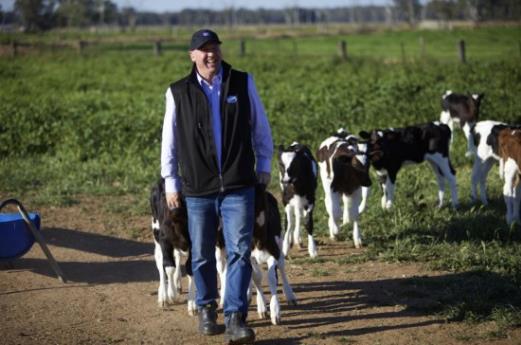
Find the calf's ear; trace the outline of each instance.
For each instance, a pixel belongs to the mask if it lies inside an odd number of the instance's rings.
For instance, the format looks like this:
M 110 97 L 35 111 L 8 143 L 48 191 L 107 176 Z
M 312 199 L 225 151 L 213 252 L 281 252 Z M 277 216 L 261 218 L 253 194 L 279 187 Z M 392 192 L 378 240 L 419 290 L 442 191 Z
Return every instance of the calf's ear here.
M 318 150 L 317 149 L 316 156 L 318 161 L 321 162 L 325 161 L 327 159 L 328 151 L 327 147 L 323 147 Z

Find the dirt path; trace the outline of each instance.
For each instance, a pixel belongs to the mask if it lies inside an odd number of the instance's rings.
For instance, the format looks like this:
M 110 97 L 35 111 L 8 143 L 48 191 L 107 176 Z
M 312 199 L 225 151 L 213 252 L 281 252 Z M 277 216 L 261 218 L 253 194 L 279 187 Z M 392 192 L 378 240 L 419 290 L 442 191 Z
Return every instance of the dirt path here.
M 223 336 L 203 337 L 196 334 L 196 319 L 187 316 L 184 292 L 178 303 L 163 311 L 156 305 L 157 273 L 152 255 L 153 248 L 149 234 L 147 217 L 119 217 L 99 210 L 95 202 L 83 202 L 72 207 L 42 209 L 42 230 L 53 254 L 70 281 L 65 285 L 56 279 L 39 246 L 34 244 L 32 250 L 8 269 L 5 264 L 0 271 L 0 344 L 222 344 Z M 250 309 L 249 323 L 255 328 L 259 344 L 515 344 L 521 344 L 521 333 L 519 329 L 509 331 L 506 337 L 500 338 L 489 336 L 496 329 L 494 324 L 447 323 L 433 312 L 436 302 L 424 285 L 435 286 L 437 284 L 417 284 L 418 281 L 435 282 L 450 273 L 428 271 L 416 264 L 392 264 L 376 262 L 342 265 L 335 263 L 336 259 L 360 253 L 348 243 L 331 243 L 325 239 L 321 239 L 319 255 L 325 263 L 309 265 L 305 260 L 294 260 L 307 257 L 306 251 L 294 249 L 287 270 L 299 302 L 298 306 L 287 306 L 282 295 L 282 326 L 272 326 L 269 321 L 257 319 L 254 302 Z M 129 239 L 128 230 L 132 226 L 138 233 L 137 240 Z

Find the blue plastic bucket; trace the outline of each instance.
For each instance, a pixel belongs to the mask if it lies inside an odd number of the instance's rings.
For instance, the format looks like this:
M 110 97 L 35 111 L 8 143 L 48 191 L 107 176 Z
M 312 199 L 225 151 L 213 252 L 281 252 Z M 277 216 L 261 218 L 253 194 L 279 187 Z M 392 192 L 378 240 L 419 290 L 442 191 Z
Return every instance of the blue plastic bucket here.
M 22 256 L 31 248 L 34 243 L 35 239 L 33 235 L 26 225 L 26 224 L 20 213 L 0 213 L 0 261 L 17 259 Z M 40 217 L 38 213 L 29 213 L 29 217 L 38 231 L 40 228 Z

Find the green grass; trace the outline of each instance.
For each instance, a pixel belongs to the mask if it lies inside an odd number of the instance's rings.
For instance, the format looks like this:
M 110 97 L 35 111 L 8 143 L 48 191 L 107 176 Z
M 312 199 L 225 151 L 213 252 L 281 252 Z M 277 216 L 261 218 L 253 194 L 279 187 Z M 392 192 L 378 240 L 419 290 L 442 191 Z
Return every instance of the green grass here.
M 348 55 L 354 58 L 375 59 L 383 59 L 389 61 L 401 61 L 405 56 L 405 60 L 432 59 L 448 61 L 457 61 L 459 57 L 456 43 L 465 39 L 468 60 L 499 59 L 506 56 L 520 56 L 519 38 L 521 31 L 520 26 L 457 27 L 451 30 L 406 30 L 384 26 L 360 27 L 349 25 L 332 25 L 328 26 L 267 27 L 239 27 L 231 29 L 227 27 L 216 28 L 224 42 L 223 47 L 224 54 L 238 56 L 240 47 L 240 40 L 246 40 L 246 56 L 268 58 L 284 56 L 305 56 L 309 58 L 324 56 L 336 56 L 338 50 L 337 45 L 342 40 L 347 41 Z M 65 44 L 74 48 L 80 39 L 91 43 L 88 49 L 97 52 L 101 50 L 146 51 L 152 53 L 152 43 L 158 40 L 163 41 L 163 47 L 166 51 L 187 52 L 191 32 L 189 28 L 161 28 L 140 29 L 134 32 L 121 32 L 117 30 L 100 30 L 96 32 L 80 31 L 72 29 L 54 31 L 38 34 L 0 34 L 0 43 L 6 43 L 15 40 L 22 43 L 39 44 Z M 423 40 L 423 52 L 419 41 Z
M 325 277 L 331 275 L 332 273 L 330 269 L 326 270 L 327 269 L 313 268 L 311 271 L 311 276 L 314 277 Z M 333 273 L 335 273 L 334 270 Z
M 358 33 L 339 35 L 326 35 L 310 37 L 284 37 L 272 40 L 260 39 L 254 39 L 246 40 L 247 54 L 251 56 L 269 56 L 292 55 L 314 57 L 327 55 L 332 56 L 336 55 L 338 51 L 337 45 L 342 39 L 347 42 L 348 55 L 354 58 L 375 59 L 382 59 L 388 61 L 401 61 L 405 53 L 405 60 L 433 59 L 456 62 L 459 58 L 457 45 L 460 40 L 466 40 L 467 58 L 471 60 L 486 59 L 497 59 L 505 56 L 521 54 L 517 37 L 521 34 L 521 30 L 515 26 L 509 28 L 459 29 L 448 31 L 420 30 L 416 31 L 385 31 L 372 34 Z M 236 54 L 239 46 L 238 42 L 232 41 L 223 47 Z M 423 40 L 424 49 L 423 56 L 420 41 Z M 402 54 L 402 43 L 404 50 Z
M 151 46 L 144 43 L 151 35 L 137 32 L 135 36 L 106 34 L 104 45 L 90 48 L 80 57 L 73 49 L 60 52 L 45 51 L 0 58 L 0 194 L 20 198 L 32 207 L 43 205 L 75 205 L 79 195 L 132 197 L 129 207 L 107 206 L 108 212 L 126 215 L 147 215 L 148 190 L 159 174 L 160 141 L 164 107 L 164 93 L 169 83 L 185 75 L 190 67 L 181 39 L 169 42 L 163 56 L 153 57 Z M 457 29 L 450 31 L 383 31 L 369 34 L 329 35 L 247 39 L 247 57 L 238 57 L 238 37 L 225 33 L 230 39 L 223 46 L 225 58 L 237 68 L 253 73 L 271 123 L 275 145 L 288 144 L 296 140 L 309 145 L 313 153 L 322 141 L 341 126 L 354 133 L 364 129 L 396 127 L 439 119 L 440 99 L 445 90 L 485 92 L 480 118 L 521 123 L 521 66 L 519 62 L 519 27 L 492 27 L 477 29 Z M 379 206 L 381 193 L 375 183 L 368 206 L 360 221 L 366 249 L 362 254 L 337 260 L 338 268 L 371 260 L 416 262 L 450 272 L 446 281 L 447 299 L 440 300 L 444 315 L 451 320 L 495 320 L 500 329 L 519 326 L 521 302 L 521 228 L 507 228 L 504 219 L 504 205 L 496 167 L 489 174 L 489 207 L 469 204 L 469 183 L 472 162 L 464 157 L 465 143 L 461 130 L 456 130 L 451 158 L 456 168 L 461 207 L 457 212 L 448 207 L 436 209 L 437 189 L 434 175 L 427 165 L 405 167 L 398 177 L 394 210 L 384 211 Z M 319 236 L 327 236 L 327 223 L 322 186 L 318 187 L 314 229 Z M 53 33 L 40 36 L 21 36 L 27 40 L 51 42 L 60 37 L 64 40 L 78 39 L 78 33 Z M 468 64 L 458 64 L 455 44 L 462 37 L 468 43 Z M 338 39 L 348 40 L 349 61 L 344 62 L 335 57 Z M 326 259 L 302 259 L 296 264 L 313 264 L 316 277 L 325 275 L 319 266 Z M 278 194 L 277 168 L 274 160 L 271 190 Z M 420 59 L 418 43 L 421 36 L 426 43 L 426 56 Z M 348 225 L 342 229 L 341 240 L 351 241 Z M 129 229 L 129 237 L 139 237 L 139 229 Z M 402 61 L 400 42 L 405 46 L 406 58 Z M 424 280 L 425 285 L 436 285 L 438 281 Z M 485 290 L 472 290 L 470 285 L 482 286 Z

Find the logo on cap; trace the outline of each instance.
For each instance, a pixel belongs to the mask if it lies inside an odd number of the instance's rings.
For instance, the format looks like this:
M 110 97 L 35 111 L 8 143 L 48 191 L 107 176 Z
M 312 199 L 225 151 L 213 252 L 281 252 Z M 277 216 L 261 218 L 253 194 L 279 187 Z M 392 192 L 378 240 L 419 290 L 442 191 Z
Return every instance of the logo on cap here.
M 204 35 L 205 37 L 210 35 L 210 33 L 206 31 L 202 33 L 203 37 Z

